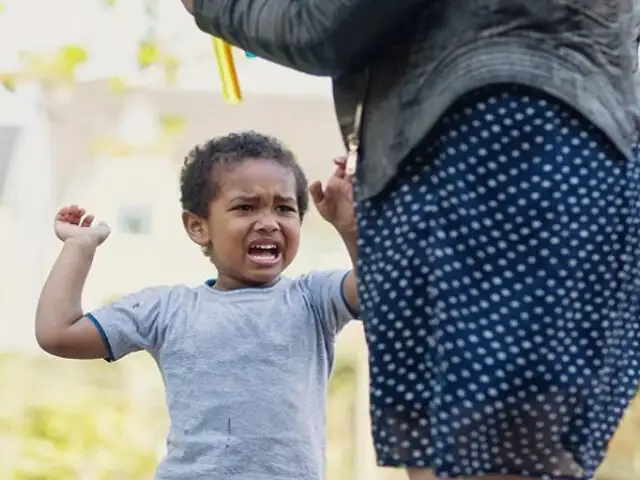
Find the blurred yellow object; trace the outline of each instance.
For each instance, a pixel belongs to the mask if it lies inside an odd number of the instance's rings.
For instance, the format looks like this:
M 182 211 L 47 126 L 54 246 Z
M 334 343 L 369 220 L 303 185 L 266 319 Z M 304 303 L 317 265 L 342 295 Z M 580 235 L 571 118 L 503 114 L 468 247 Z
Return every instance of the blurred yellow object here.
M 212 37 L 214 50 L 218 66 L 223 92 L 223 96 L 226 101 L 231 104 L 238 104 L 242 103 L 242 95 L 238 79 L 231 45 L 218 38 Z

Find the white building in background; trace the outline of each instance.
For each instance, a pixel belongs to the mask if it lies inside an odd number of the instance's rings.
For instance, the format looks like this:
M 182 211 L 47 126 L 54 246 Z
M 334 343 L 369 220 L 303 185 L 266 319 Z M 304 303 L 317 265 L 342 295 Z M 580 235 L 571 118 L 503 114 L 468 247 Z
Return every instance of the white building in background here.
M 41 285 L 43 268 L 47 261 L 46 240 L 50 239 L 51 229 L 50 206 L 52 202 L 52 156 L 49 140 L 49 125 L 46 117 L 38 106 L 39 92 L 34 89 L 20 95 L 2 94 L 0 99 L 0 323 L 2 327 L 0 335 L 0 349 L 33 347 L 33 317 L 38 289 Z

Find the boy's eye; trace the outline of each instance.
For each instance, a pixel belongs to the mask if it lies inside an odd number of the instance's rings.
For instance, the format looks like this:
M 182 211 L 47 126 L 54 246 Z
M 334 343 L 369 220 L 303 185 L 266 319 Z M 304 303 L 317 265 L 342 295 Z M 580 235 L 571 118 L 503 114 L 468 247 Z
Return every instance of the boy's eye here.
M 242 204 L 244 205 L 239 205 L 235 207 L 234 206 L 234 210 L 245 211 L 251 211 L 253 208 L 253 206 L 248 204 Z
M 286 205 L 281 205 L 277 207 L 278 209 L 279 210 L 283 212 L 296 212 L 296 209 L 293 207 Z

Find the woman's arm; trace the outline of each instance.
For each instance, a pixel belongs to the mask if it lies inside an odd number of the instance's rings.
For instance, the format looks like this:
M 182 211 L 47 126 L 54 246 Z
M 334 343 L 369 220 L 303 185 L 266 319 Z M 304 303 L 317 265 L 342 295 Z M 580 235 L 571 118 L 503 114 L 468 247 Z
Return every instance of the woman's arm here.
M 193 15 L 199 28 L 203 31 L 268 60 L 310 74 L 326 76 L 337 76 L 365 65 L 377 48 L 381 48 L 396 29 L 428 0 L 181 0 Z

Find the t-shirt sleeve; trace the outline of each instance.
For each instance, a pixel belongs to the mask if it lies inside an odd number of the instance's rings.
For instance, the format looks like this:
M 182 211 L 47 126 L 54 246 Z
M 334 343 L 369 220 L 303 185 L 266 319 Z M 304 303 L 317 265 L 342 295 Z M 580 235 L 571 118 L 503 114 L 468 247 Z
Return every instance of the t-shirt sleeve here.
M 144 350 L 154 353 L 161 346 L 163 334 L 163 326 L 167 312 L 167 304 L 169 303 L 170 287 L 156 287 L 145 289 L 136 293 L 124 296 L 110 304 L 85 314 L 98 330 L 105 344 L 109 355 L 106 361 L 115 361 L 133 352 Z
M 325 328 L 333 335 L 337 334 L 349 321 L 359 317 L 358 312 L 352 311 L 347 302 L 344 296 L 343 284 L 350 270 L 338 270 L 330 271 L 312 272 L 302 277 L 304 287 L 311 302 L 314 311 Z

